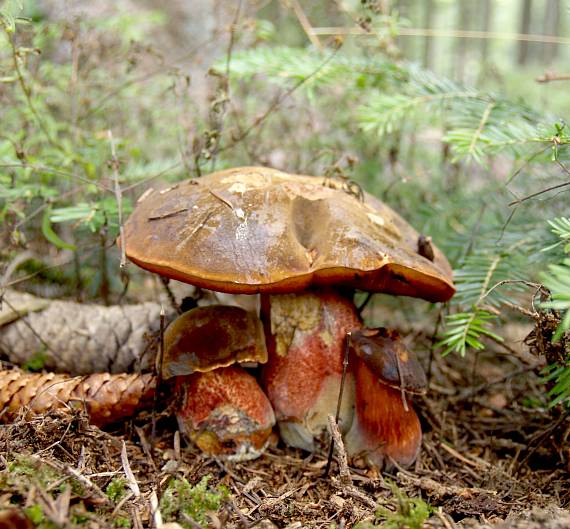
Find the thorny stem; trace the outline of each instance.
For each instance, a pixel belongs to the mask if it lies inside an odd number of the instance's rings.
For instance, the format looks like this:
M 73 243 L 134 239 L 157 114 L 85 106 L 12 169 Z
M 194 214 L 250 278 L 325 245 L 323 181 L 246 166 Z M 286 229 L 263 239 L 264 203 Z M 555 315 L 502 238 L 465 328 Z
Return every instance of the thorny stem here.
M 343 362 L 343 369 L 340 386 L 335 417 L 335 421 L 337 425 L 339 421 L 344 387 L 349 360 L 349 356 L 350 342 L 352 333 L 348 331 L 345 338 L 345 352 Z M 323 477 L 327 477 L 329 473 L 332 461 L 334 448 L 334 440 L 331 434 L 331 438 L 327 463 L 323 476 Z

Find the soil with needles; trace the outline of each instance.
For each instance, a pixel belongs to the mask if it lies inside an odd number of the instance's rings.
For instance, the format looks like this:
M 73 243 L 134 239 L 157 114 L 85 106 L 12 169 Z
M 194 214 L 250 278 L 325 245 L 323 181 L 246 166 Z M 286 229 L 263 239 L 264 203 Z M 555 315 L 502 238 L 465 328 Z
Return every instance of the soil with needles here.
M 162 522 L 176 521 L 187 527 L 267 527 L 311 528 L 352 527 L 359 523 L 393 523 L 386 527 L 406 527 L 389 514 L 409 510 L 411 498 L 421 498 L 432 507 L 424 528 L 481 528 L 509 517 L 505 527 L 570 527 L 564 508 L 570 506 L 569 414 L 547 408 L 544 388 L 539 379 L 539 362 L 532 356 L 505 354 L 491 350 L 467 361 L 457 357 L 432 356 L 429 395 L 415 402 L 425 433 L 421 455 L 414 467 L 382 475 L 353 460 L 350 469 L 351 483 L 341 479 L 336 462 L 329 477 L 322 477 L 326 459 L 322 454 L 308 454 L 281 446 L 276 437 L 265 455 L 256 461 L 232 463 L 205 457 L 179 439 L 174 421 L 167 416 L 158 417 L 156 438 L 151 449 L 152 417 L 148 414 L 107 433 L 89 425 L 84 416 L 59 413 L 21 419 L 0 429 L 0 508 L 20 506 L 32 513 L 40 507 L 42 514 L 35 519 L 43 527 L 159 527 L 162 521 L 152 505 L 163 506 L 159 499 L 174 478 L 186 478 L 191 485 L 210 475 L 208 486 L 214 492 L 220 484 L 228 488 L 216 513 L 209 514 L 201 524 L 185 515 L 167 515 Z M 420 333 L 412 338 L 428 349 L 429 338 Z M 112 485 L 118 478 L 125 490 L 120 494 L 112 494 Z M 379 508 L 383 515 L 374 518 Z

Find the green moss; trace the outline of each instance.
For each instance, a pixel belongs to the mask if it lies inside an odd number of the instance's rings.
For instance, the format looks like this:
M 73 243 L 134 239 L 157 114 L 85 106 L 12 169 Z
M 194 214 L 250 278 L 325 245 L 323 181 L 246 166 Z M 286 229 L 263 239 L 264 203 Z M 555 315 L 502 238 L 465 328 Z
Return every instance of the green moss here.
M 62 493 L 67 487 L 71 487 L 72 492 L 77 495 L 82 496 L 86 493 L 82 484 L 77 480 L 59 472 L 52 467 L 35 458 L 21 454 L 16 454 L 13 459 L 8 465 L 8 474 L 6 478 L 6 484 L 13 487 L 28 489 L 30 481 L 43 490 L 48 489 L 55 493 Z
M 125 495 L 127 491 L 127 483 L 125 479 L 121 478 L 113 478 L 106 488 L 105 491 L 106 494 L 112 502 L 116 503 L 122 499 Z
M 27 516 L 33 524 L 36 529 L 59 529 L 59 527 L 48 519 L 46 518 L 40 505 L 35 504 L 31 506 L 24 509 L 24 511 Z
M 42 370 L 45 366 L 47 358 L 48 358 L 44 351 L 38 351 L 32 355 L 30 359 L 22 365 L 22 369 L 26 371 L 34 372 L 38 372 Z
M 354 529 L 371 529 L 375 528 L 390 529 L 422 529 L 424 523 L 432 512 L 432 508 L 422 498 L 410 498 L 394 484 L 389 484 L 397 501 L 397 507 L 395 511 L 390 510 L 384 507 L 380 507 L 375 513 L 376 519 L 374 523 L 370 522 L 363 522 L 356 525 Z
M 207 486 L 211 476 L 205 476 L 195 485 L 191 485 L 185 478 L 176 478 L 171 480 L 166 488 L 160 501 L 160 509 L 166 521 L 175 521 L 179 523 L 184 527 L 191 527 L 185 519 L 184 514 L 202 525 L 207 523 L 207 512 L 217 512 L 229 496 L 229 491 L 226 487 L 219 485 L 214 488 Z

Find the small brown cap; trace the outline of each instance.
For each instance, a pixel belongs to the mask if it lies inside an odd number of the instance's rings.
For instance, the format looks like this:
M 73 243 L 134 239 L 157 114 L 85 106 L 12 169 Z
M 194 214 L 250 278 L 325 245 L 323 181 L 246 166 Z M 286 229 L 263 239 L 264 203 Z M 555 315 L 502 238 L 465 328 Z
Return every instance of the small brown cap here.
M 162 275 L 208 289 L 237 294 L 299 292 L 313 285 L 346 286 L 367 291 L 419 297 L 431 301 L 447 301 L 454 293 L 451 269 L 444 255 L 433 244 L 433 261 L 418 253 L 419 233 L 384 203 L 365 193 L 362 200 L 344 191 L 333 181 L 326 183 L 323 178 L 293 175 L 262 167 L 247 167 L 223 171 L 180 183 L 168 189 L 146 191 L 126 223 L 124 240 L 126 255 L 139 266 Z
M 350 349 L 351 353 L 362 359 L 374 375 L 378 377 L 379 381 L 391 387 L 415 394 L 425 394 L 427 387 L 427 380 L 423 369 L 414 353 L 408 350 L 402 341 L 397 331 L 391 329 L 381 328 L 370 329 L 366 328 L 351 333 L 350 340 Z
M 162 375 L 165 379 L 176 376 L 188 375 L 194 372 L 205 372 L 242 362 L 255 362 L 264 363 L 268 360 L 262 324 L 256 315 L 239 307 L 222 305 L 211 305 L 196 308 L 182 314 L 168 326 L 164 334 L 164 356 L 162 366 Z

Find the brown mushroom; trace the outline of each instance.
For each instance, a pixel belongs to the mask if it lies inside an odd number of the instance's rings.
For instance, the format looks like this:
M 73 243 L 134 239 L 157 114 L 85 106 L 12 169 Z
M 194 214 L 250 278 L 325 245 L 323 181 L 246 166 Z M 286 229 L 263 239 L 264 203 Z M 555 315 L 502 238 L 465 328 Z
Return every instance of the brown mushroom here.
M 422 434 L 419 420 L 411 405 L 410 394 L 425 394 L 427 387 L 427 383 L 424 371 L 413 353 L 406 348 L 396 330 L 380 329 L 364 329 L 352 333 L 349 340 L 351 369 L 355 380 L 355 415 L 350 429 L 345 438 L 345 444 L 348 454 L 352 456 L 362 456 L 370 463 L 381 468 L 388 468 L 395 462 L 403 466 L 408 466 L 415 460 L 420 449 Z
M 342 333 L 361 327 L 355 306 L 340 291 L 361 290 L 419 297 L 433 302 L 448 300 L 454 293 L 450 267 L 442 253 L 432 243 L 429 258 L 418 253 L 419 234 L 386 205 L 366 193 L 360 198 L 346 192 L 333 180 L 326 187 L 320 178 L 288 174 L 268 168 L 248 167 L 215 173 L 161 190 L 150 190 L 143 196 L 125 227 L 126 256 L 143 268 L 208 289 L 237 294 L 263 293 L 262 304 L 271 360 L 263 378 L 279 420 L 303 426 L 312 423 L 313 404 L 308 397 L 325 394 L 330 375 L 314 369 L 296 370 L 289 365 L 299 363 L 303 347 L 296 347 L 300 342 L 320 344 L 307 349 L 306 366 L 322 365 L 322 357 L 330 359 L 331 372 L 337 372 L 342 359 Z M 291 395 L 288 384 L 305 380 L 311 372 L 316 388 L 305 395 L 307 402 L 301 406 L 303 416 L 287 416 L 283 395 Z M 307 331 L 293 324 L 277 325 L 275 313 L 287 305 L 288 318 L 307 311 L 310 303 L 321 305 L 311 313 L 318 321 Z M 301 440 L 301 445 L 311 448 L 307 440 L 319 432 L 296 429 L 292 437 Z M 335 319 L 341 314 L 347 323 L 335 330 Z M 289 361 L 283 361 L 274 356 L 285 351 Z M 320 360 L 313 362 L 309 357 L 314 353 Z M 322 338 L 329 332 L 330 342 Z M 323 344 L 331 349 L 324 352 Z
M 212 305 L 192 309 L 182 314 L 168 326 L 164 334 L 164 357 L 162 361 L 162 376 L 166 379 L 174 378 L 175 393 L 180 401 L 177 407 L 177 418 L 182 432 L 204 451 L 210 454 L 236 460 L 252 459 L 260 455 L 268 441 L 275 419 L 271 404 L 253 376 L 237 366 L 228 367 L 235 363 L 246 362 L 267 362 L 267 353 L 262 325 L 256 315 L 236 306 Z
M 312 286 L 347 286 L 353 289 L 419 297 L 433 302 L 448 300 L 454 292 L 449 264 L 441 252 L 433 245 L 433 262 L 417 253 L 419 234 L 391 209 L 365 192 L 363 201 L 337 188 L 323 185 L 322 180 L 314 177 L 291 175 L 276 170 L 258 167 L 247 167 L 219 172 L 183 182 L 161 191 L 151 189 L 145 193 L 124 226 L 126 255 L 142 268 L 207 289 L 236 294 L 266 293 L 270 294 L 300 292 Z

